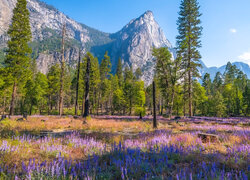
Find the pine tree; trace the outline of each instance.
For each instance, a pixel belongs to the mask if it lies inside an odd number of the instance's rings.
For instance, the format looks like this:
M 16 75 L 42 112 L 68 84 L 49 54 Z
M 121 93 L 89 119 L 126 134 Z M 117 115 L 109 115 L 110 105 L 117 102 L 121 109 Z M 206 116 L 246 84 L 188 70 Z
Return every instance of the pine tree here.
M 78 101 L 79 87 L 80 72 L 81 57 L 81 52 L 79 48 L 79 58 L 77 67 L 77 71 L 76 84 L 76 92 L 75 107 L 75 115 L 79 114 L 77 113 L 78 111 Z
M 13 11 L 12 23 L 9 28 L 8 33 L 10 39 L 7 44 L 8 46 L 7 55 L 4 64 L 9 74 L 12 78 L 13 87 L 12 91 L 12 95 L 10 107 L 10 115 L 13 115 L 14 113 L 16 94 L 18 85 L 20 82 L 18 81 L 25 81 L 28 73 L 27 73 L 30 61 L 30 55 L 32 51 L 30 47 L 28 46 L 28 42 L 31 41 L 31 29 L 29 19 L 29 12 L 27 8 L 27 4 L 26 0 L 17 0 L 16 6 Z
M 197 67 L 200 66 L 199 61 L 201 57 L 198 48 L 202 47 L 201 46 L 201 42 L 200 40 L 202 28 L 200 25 L 201 21 L 199 19 L 201 15 L 199 11 L 200 6 L 199 5 L 197 1 L 198 0 L 182 0 L 181 3 L 180 8 L 179 17 L 177 22 L 179 35 L 177 37 L 177 54 L 178 58 L 182 58 L 183 66 L 187 75 L 187 89 L 188 93 L 189 111 L 189 116 L 193 116 L 192 107 L 192 94 L 193 96 L 192 84 L 193 78 L 199 76 L 198 73 Z
M 101 80 L 103 81 L 104 79 L 109 77 L 111 70 L 111 66 L 110 57 L 108 55 L 108 51 L 106 51 L 104 56 L 104 60 L 103 58 L 100 65 L 100 70 Z
M 213 116 L 220 117 L 221 117 L 225 116 L 226 108 L 223 97 L 219 91 L 217 91 L 214 96 L 213 99 L 213 105 L 212 103 L 213 107 L 212 108 L 214 109 L 214 113 Z
M 206 94 L 207 96 L 211 95 L 211 90 L 212 86 L 211 88 L 212 84 L 211 81 L 210 74 L 206 73 L 203 78 L 202 82 L 202 86 L 206 89 Z
M 59 64 L 54 64 L 56 65 L 51 66 L 48 71 L 47 75 L 48 83 L 48 105 L 49 103 L 48 110 L 48 114 L 50 114 L 50 112 L 53 108 L 53 106 L 57 106 L 58 108 L 57 103 L 59 98 L 60 84 L 60 68 Z
M 226 67 L 223 77 L 224 75 L 224 84 L 226 84 L 233 83 L 237 75 L 238 71 L 237 67 L 234 65 L 232 65 L 229 61 L 226 66 Z
M 125 108 L 124 111 L 125 113 L 125 109 L 128 110 L 129 110 L 129 115 L 133 114 L 132 113 L 133 104 L 134 100 L 134 77 L 133 72 L 131 67 L 129 68 L 130 67 L 125 67 L 124 74 L 124 87 L 123 89 L 126 102 L 126 106 L 123 108 Z
M 121 58 L 119 58 L 117 66 L 116 74 L 118 78 L 119 81 L 119 85 L 122 86 L 123 79 L 123 75 L 122 64 Z
M 144 82 L 142 81 L 138 81 L 134 83 L 134 96 L 135 102 L 134 102 L 136 110 L 135 108 L 135 112 L 137 116 L 138 115 L 141 120 L 144 115 L 145 117 L 145 102 L 146 100 L 144 88 Z
M 243 94 L 244 111 L 245 116 L 246 115 L 250 115 L 250 82 L 248 79 L 248 84 L 246 85 L 245 90 Z
M 84 112 L 83 117 L 85 117 L 85 118 L 89 116 L 89 94 L 90 86 L 89 88 L 90 82 L 90 67 L 91 69 L 90 65 L 91 66 L 90 58 L 91 57 L 87 56 L 86 74 L 85 81 L 85 101 Z
M 110 101 L 110 92 L 111 84 L 109 80 L 110 80 L 111 65 L 110 58 L 108 55 L 108 52 L 106 51 L 104 56 L 104 60 L 103 58 L 100 65 L 100 73 L 101 85 L 100 83 L 101 95 L 100 99 L 101 101 L 101 110 L 102 112 L 104 105 L 106 109 L 106 113 L 108 110 L 108 105 Z
M 156 93 L 155 95 L 156 90 L 155 86 L 155 82 L 153 80 L 153 92 L 152 97 L 153 95 L 153 128 L 157 128 L 157 124 L 156 109 Z
M 159 79 L 160 88 L 162 92 L 169 107 L 169 115 L 171 118 L 174 105 L 174 100 L 176 93 L 176 88 L 178 80 L 181 78 L 180 71 L 180 65 L 181 63 L 180 58 L 176 58 L 175 60 L 171 60 L 172 56 L 168 49 L 168 48 L 163 47 L 158 49 L 153 49 L 153 55 L 156 59 L 156 70 L 157 76 Z
M 212 94 L 215 95 L 217 91 L 221 92 L 222 87 L 223 83 L 222 74 L 219 72 L 217 72 L 212 84 Z
M 140 79 L 142 76 L 142 72 L 140 68 L 137 68 L 135 72 L 135 76 L 136 80 L 140 80 Z
M 37 105 L 40 113 L 41 115 L 42 110 L 46 108 L 47 106 L 48 87 L 48 81 L 46 75 L 45 75 L 40 72 L 39 72 L 35 75 L 35 79 L 34 79 L 37 92 Z

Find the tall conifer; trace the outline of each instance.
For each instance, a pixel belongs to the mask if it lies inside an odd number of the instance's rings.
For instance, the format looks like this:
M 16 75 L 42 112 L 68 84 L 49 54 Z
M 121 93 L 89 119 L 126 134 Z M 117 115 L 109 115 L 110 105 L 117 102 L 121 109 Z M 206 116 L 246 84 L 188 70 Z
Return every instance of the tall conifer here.
M 13 11 L 12 24 L 9 26 L 8 35 L 10 39 L 7 44 L 8 46 L 7 55 L 4 63 L 6 68 L 9 73 L 9 76 L 11 76 L 13 82 L 12 96 L 10 106 L 10 115 L 14 114 L 15 103 L 17 88 L 21 81 L 25 80 L 27 76 L 29 69 L 30 60 L 30 55 L 32 51 L 28 44 L 32 37 L 30 24 L 29 19 L 29 12 L 27 8 L 27 4 L 26 0 L 17 0 L 16 6 Z
M 201 57 L 201 56 L 198 49 L 199 48 L 201 47 L 201 43 L 200 39 L 201 35 L 202 27 L 200 26 L 201 22 L 200 18 L 201 14 L 199 11 L 200 7 L 197 1 L 198 0 L 182 0 L 181 3 L 180 8 L 179 17 L 177 21 L 179 35 L 177 37 L 177 53 L 178 57 L 182 58 L 183 66 L 185 70 L 187 77 L 187 81 L 184 82 L 187 83 L 187 89 L 189 109 L 189 116 L 193 116 L 192 107 L 192 84 L 193 78 L 198 76 L 198 71 L 197 67 L 200 66 L 199 61 Z

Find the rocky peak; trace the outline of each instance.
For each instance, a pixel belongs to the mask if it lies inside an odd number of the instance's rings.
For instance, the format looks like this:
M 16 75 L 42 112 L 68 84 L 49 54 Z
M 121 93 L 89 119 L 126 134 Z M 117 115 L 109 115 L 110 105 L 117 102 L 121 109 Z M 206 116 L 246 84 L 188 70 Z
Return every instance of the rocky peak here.
M 112 64 L 114 66 L 116 61 L 121 57 L 124 63 L 129 66 L 132 66 L 134 71 L 138 68 L 142 69 L 143 74 L 142 78 L 147 86 L 151 82 L 153 77 L 154 71 L 155 62 L 153 61 L 152 52 L 153 47 L 159 48 L 160 47 L 169 47 L 170 50 L 172 50 L 172 46 L 170 42 L 166 38 L 163 31 L 158 24 L 155 19 L 152 11 L 146 11 L 145 13 L 136 19 L 134 19 L 129 23 L 120 31 L 116 35 L 117 40 L 116 41 L 113 49 L 117 49 L 117 53 L 113 51 L 112 57 L 114 58 Z

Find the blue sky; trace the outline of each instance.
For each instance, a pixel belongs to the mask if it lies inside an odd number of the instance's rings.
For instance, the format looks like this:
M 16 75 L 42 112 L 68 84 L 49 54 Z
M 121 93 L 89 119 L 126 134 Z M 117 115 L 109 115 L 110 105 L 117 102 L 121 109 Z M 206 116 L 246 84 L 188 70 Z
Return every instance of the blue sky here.
M 202 57 L 202 59 L 207 66 L 220 66 L 225 64 L 229 61 L 241 61 L 250 64 L 250 0 L 199 0 L 201 7 L 203 32 L 202 41 L 203 46 L 200 50 Z M 156 20 L 164 31 L 166 36 L 174 46 L 177 33 L 177 29 L 176 22 L 178 15 L 180 0 L 43 0 L 77 21 L 105 32 L 115 32 L 119 30 L 132 19 L 138 17 L 146 11 L 149 10 L 153 11 Z

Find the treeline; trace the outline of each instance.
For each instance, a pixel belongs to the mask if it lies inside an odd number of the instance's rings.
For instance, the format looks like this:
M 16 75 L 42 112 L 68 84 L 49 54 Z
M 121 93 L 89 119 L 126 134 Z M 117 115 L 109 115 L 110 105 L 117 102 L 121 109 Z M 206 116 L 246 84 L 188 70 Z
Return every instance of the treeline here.
M 85 80 L 87 59 L 90 58 L 90 85 L 89 89 L 90 113 L 98 115 L 98 114 L 141 115 L 145 115 L 145 99 L 144 82 L 140 80 L 141 73 L 139 69 L 133 73 L 132 68 L 126 67 L 122 70 L 122 63 L 120 59 L 117 68 L 117 73 L 114 75 L 111 74 L 111 67 L 110 58 L 107 51 L 99 66 L 98 59 L 88 52 L 81 60 L 80 66 L 75 70 L 66 67 L 64 75 L 64 95 L 63 93 L 64 105 L 63 114 L 69 114 L 74 115 L 75 111 L 76 94 L 77 88 L 76 88 L 78 80 L 78 115 L 83 114 L 84 110 L 85 94 Z M 61 65 L 59 64 L 52 65 L 49 69 L 46 75 L 41 73 L 37 70 L 35 60 L 28 69 L 26 80 L 18 81 L 18 87 L 15 100 L 15 114 L 22 114 L 26 112 L 29 114 L 46 114 L 55 115 L 59 114 L 60 88 Z M 1 77 L 1 112 L 9 112 L 9 109 L 12 96 L 12 87 L 9 79 L 8 78 L 8 72 L 5 72 L 6 68 L 1 68 L 1 75 L 6 75 Z M 78 69 L 79 68 L 79 80 L 78 77 Z
M 203 76 L 205 77 L 194 79 L 192 81 L 192 107 L 193 115 L 198 116 L 214 116 L 219 117 L 242 116 L 250 116 L 250 81 L 245 74 L 234 65 L 229 62 L 228 61 L 224 74 L 217 72 L 213 81 L 208 73 Z M 157 99 L 157 110 L 158 114 L 166 115 L 189 116 L 189 107 L 187 104 L 188 95 L 187 86 L 184 77 L 180 78 L 181 74 L 185 74 L 179 63 L 179 66 L 177 60 L 172 60 L 171 55 L 167 48 L 162 48 L 158 49 L 154 49 L 154 54 L 157 59 L 156 74 L 155 81 L 157 85 L 157 93 L 156 91 Z M 146 101 L 147 111 L 151 112 L 152 106 L 152 85 L 146 88 Z

